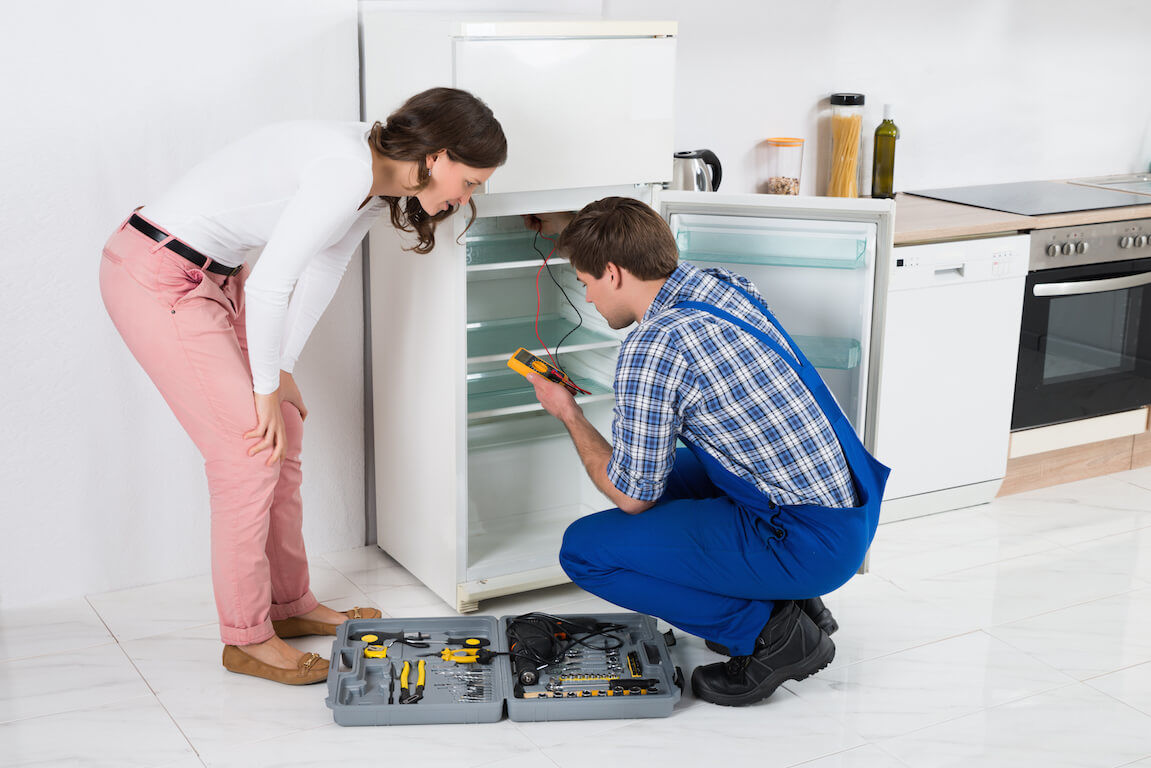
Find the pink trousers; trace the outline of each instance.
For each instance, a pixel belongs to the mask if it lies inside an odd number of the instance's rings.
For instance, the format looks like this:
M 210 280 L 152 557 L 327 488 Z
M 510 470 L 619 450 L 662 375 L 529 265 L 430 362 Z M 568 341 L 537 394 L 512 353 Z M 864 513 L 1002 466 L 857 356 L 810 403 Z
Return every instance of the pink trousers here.
M 318 605 L 309 588 L 309 574 L 302 532 L 301 474 L 302 420 L 296 407 L 283 403 L 287 440 L 285 459 L 268 468 L 268 449 L 250 458 L 246 452 L 258 441 L 242 437 L 257 424 L 245 333 L 243 287 L 249 268 L 229 277 L 205 271 L 124 223 L 110 238 L 103 249 L 99 284 L 106 309 L 133 355 L 146 371 L 204 458 L 210 495 L 212 580 L 223 642 L 240 646 L 262 642 L 274 636 L 271 621 L 306 613 Z

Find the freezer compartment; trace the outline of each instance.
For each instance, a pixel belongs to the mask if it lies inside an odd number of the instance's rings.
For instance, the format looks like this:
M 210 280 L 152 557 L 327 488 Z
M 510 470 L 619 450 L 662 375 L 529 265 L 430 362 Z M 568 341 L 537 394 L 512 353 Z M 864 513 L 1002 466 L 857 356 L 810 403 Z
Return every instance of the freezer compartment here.
M 856 270 L 867 267 L 868 232 L 858 224 L 820 221 L 816 224 L 804 221 L 704 214 L 673 214 L 669 219 L 682 259 L 706 265 L 710 262 L 772 266 L 795 266 L 808 268 Z
M 564 426 L 551 415 L 540 411 L 468 426 L 468 507 L 467 580 L 471 581 L 555 567 L 564 529 L 576 518 L 614 506 L 592 484 Z M 610 435 L 612 401 L 608 399 L 584 404 L 584 413 L 601 434 Z

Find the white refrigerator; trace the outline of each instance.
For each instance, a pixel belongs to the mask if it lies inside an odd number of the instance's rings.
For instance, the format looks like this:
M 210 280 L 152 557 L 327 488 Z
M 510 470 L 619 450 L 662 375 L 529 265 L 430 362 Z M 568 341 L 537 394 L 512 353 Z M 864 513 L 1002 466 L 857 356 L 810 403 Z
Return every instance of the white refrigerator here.
M 670 105 L 675 25 L 613 22 L 482 27 L 441 20 L 430 27 L 453 37 L 449 84 L 466 87 L 489 102 L 506 129 L 510 148 L 529 144 L 531 154 L 512 154 L 476 201 L 479 217 L 465 232 L 466 211 L 437 233 L 437 247 L 425 256 L 414 255 L 386 222 L 371 232 L 367 257 L 374 493 L 378 545 L 459 612 L 475 610 L 483 599 L 566 582 L 556 560 L 564 529 L 573 519 L 611 506 L 590 482 L 563 426 L 540 408 L 529 384 L 505 364 L 518 346 L 545 356 L 535 330 L 538 301 L 540 336 L 551 350 L 571 329 L 560 351 L 560 363 L 589 393 L 578 398 L 591 423 L 610 436 L 613 367 L 623 331 L 610 330 L 586 300 L 568 264 L 554 255 L 543 265 L 552 244 L 523 228 L 521 214 L 577 209 L 606 195 L 625 195 L 647 201 L 669 221 L 684 259 L 741 272 L 756 283 L 777 315 L 820 370 L 859 431 L 868 435 L 875 285 L 892 243 L 890 202 L 665 191 L 659 186 L 670 177 L 672 148 Z M 580 92 L 538 111 L 532 83 L 551 83 L 563 76 Z M 373 92 L 372 57 L 365 52 L 365 106 L 378 103 L 387 90 Z M 667 105 L 632 104 L 638 90 L 665 97 Z M 365 18 L 364 41 L 386 42 L 375 22 Z M 419 24 L 398 25 L 377 20 L 393 34 L 413 35 Z M 624 158 L 618 148 L 643 144 L 659 150 Z M 614 61 L 607 78 L 599 67 L 606 58 Z M 653 76 L 651 60 L 664 61 Z M 517 61 L 516 78 L 505 76 Z

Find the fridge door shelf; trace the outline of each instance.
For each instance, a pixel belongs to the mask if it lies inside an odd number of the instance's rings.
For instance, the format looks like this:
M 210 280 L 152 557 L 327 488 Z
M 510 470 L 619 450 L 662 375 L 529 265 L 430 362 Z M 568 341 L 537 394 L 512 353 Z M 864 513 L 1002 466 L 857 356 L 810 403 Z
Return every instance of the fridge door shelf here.
M 859 340 L 851 338 L 819 336 L 793 335 L 793 339 L 815 368 L 823 370 L 850 370 L 859 366 L 862 359 L 862 346 Z
M 773 220 L 767 227 L 764 220 L 750 217 L 712 215 L 674 214 L 669 219 L 682 259 L 696 263 L 717 262 L 728 264 L 744 264 L 832 269 L 861 269 L 867 266 L 867 237 L 856 224 L 838 227 L 832 222 L 821 222 L 818 228 L 801 220 Z
M 468 364 L 500 361 L 504 362 L 521 346 L 539 356 L 547 355 L 536 336 L 535 317 L 517 317 L 513 318 L 472 322 L 467 325 Z M 571 333 L 563 343 L 563 352 L 569 352 L 618 346 L 619 340 L 591 329 L 586 324 Z M 539 317 L 539 337 L 550 341 L 553 346 L 576 327 L 576 323 L 564 316 L 552 314 Z

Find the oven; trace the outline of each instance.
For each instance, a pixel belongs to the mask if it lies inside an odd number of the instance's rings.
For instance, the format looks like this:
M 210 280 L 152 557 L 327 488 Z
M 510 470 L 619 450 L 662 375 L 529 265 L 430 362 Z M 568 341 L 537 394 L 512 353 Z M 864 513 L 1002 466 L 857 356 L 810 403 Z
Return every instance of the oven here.
M 1011 429 L 1015 430 L 1132 410 L 1151 403 L 1151 218 L 1033 231 L 1023 309 Z

